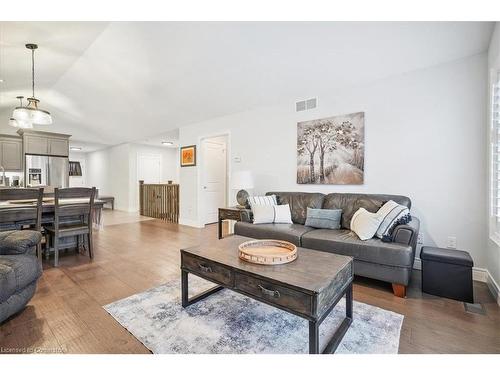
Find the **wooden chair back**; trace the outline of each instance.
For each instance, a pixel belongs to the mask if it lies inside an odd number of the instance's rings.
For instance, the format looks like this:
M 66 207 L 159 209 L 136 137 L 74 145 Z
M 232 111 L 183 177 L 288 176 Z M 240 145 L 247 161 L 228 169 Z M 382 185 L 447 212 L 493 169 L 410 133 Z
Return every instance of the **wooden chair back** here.
M 83 221 L 88 224 L 90 231 L 92 227 L 92 218 L 94 205 L 95 191 L 95 187 L 91 188 L 73 187 L 75 188 L 56 188 L 54 191 L 54 227 L 57 233 L 59 226 L 59 222 L 62 217 L 73 217 L 78 216 L 83 217 Z
M 8 208 L 1 210 L 0 223 L 22 222 L 26 221 L 35 225 L 35 230 L 41 231 L 42 203 L 44 188 L 6 188 L 4 189 L 0 189 L 0 201 L 31 200 L 33 201 L 31 205 L 28 202 L 27 204 L 21 203 L 17 206 L 12 207 L 12 209 Z

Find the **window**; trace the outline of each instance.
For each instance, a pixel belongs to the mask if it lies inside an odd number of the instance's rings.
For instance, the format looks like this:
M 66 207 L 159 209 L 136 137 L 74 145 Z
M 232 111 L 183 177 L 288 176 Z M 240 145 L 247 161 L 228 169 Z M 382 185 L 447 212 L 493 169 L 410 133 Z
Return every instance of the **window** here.
M 491 122 L 490 132 L 491 148 L 491 174 L 491 209 L 490 216 L 491 220 L 490 229 L 490 237 L 498 243 L 500 244 L 500 71 L 498 71 L 493 74 L 491 89 L 491 97 L 490 106 L 491 110 L 490 114 Z

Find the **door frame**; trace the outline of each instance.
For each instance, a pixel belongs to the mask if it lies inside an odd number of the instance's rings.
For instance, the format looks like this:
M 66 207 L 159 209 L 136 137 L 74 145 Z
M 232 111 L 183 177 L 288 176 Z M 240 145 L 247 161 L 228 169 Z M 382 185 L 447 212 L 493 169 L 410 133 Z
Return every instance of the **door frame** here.
M 206 162 L 203 147 L 203 141 L 213 138 L 222 137 L 226 137 L 226 179 L 225 206 L 230 202 L 230 193 L 231 191 L 229 181 L 230 183 L 231 167 L 230 159 L 231 151 L 231 135 L 229 130 L 221 132 L 217 132 L 212 134 L 201 136 L 198 139 L 199 150 L 201 151 L 198 158 L 199 168 L 197 168 L 197 179 L 198 183 L 197 192 L 197 201 L 198 213 L 197 218 L 200 227 L 205 227 L 206 223 L 206 212 L 204 200 L 203 182 L 203 173 Z

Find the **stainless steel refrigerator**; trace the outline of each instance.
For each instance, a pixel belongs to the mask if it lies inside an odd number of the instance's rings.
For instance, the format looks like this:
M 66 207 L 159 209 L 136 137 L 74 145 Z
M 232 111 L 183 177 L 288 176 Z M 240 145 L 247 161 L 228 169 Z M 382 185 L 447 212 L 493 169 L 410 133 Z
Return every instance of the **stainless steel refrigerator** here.
M 64 188 L 69 187 L 69 162 L 68 157 L 42 156 L 38 155 L 32 155 L 26 154 L 25 173 L 25 183 L 26 187 L 32 187 L 45 186 L 53 188 Z

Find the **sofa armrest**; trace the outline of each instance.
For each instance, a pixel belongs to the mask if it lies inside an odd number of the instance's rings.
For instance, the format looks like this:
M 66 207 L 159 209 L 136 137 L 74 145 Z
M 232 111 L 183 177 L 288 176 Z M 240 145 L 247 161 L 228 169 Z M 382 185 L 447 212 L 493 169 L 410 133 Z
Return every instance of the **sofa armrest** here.
M 399 225 L 395 227 L 392 234 L 392 238 L 393 242 L 399 243 L 412 246 L 415 251 L 418 236 L 419 232 L 420 222 L 418 218 L 412 216 L 412 220 L 408 223 L 403 225 Z
M 13 231 L 0 232 L 0 255 L 16 255 L 21 254 L 36 255 L 36 246 L 41 242 L 42 236 L 40 232 L 29 230 L 15 230 Z
M 241 221 L 251 223 L 253 222 L 253 214 L 251 210 L 252 209 L 241 209 Z

